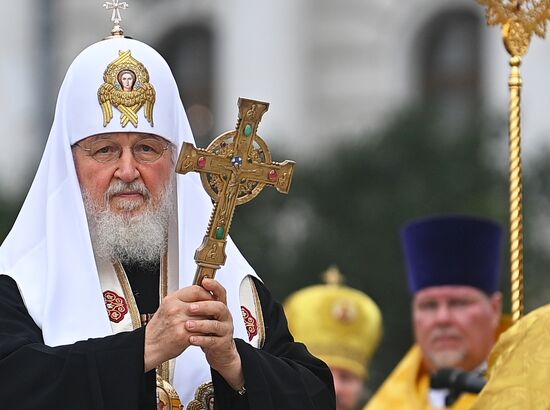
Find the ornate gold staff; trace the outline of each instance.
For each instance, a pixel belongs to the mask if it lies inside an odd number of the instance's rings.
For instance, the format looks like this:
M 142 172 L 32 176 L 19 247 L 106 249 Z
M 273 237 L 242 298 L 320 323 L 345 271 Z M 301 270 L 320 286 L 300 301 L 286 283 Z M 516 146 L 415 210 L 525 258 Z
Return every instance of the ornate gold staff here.
M 511 57 L 509 62 L 511 69 L 509 80 L 510 98 L 509 119 L 510 182 L 510 238 L 512 318 L 515 323 L 524 313 L 523 266 L 523 233 L 522 210 L 522 180 L 521 157 L 521 92 L 522 80 L 520 70 L 522 56 L 527 52 L 533 33 L 541 37 L 545 37 L 547 21 L 550 17 L 550 0 L 478 0 L 480 4 L 486 6 L 486 15 L 488 25 L 502 25 L 502 34 L 505 47 Z
M 254 199 L 266 185 L 275 187 L 279 192 L 288 193 L 293 173 L 294 162 L 288 160 L 281 163 L 272 162 L 270 152 L 266 144 L 256 133 L 258 124 L 270 105 L 264 102 L 240 98 L 238 102 L 239 112 L 236 130 L 227 132 L 219 136 L 205 149 L 195 148 L 192 144 L 186 143 L 182 147 L 176 167 L 176 172 L 183 174 L 193 171 L 199 172 L 205 189 L 215 203 L 208 227 L 202 243 L 195 253 L 197 268 L 193 283 L 200 285 L 204 277 L 214 278 L 216 272 L 226 261 L 225 246 L 235 207 Z

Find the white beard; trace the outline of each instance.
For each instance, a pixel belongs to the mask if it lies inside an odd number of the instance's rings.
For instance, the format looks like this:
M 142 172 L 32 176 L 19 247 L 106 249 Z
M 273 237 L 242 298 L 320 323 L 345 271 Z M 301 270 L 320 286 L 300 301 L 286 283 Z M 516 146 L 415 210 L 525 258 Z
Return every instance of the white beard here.
M 161 257 L 167 247 L 167 233 L 169 220 L 174 208 L 174 191 L 175 179 L 172 178 L 165 188 L 160 197 L 157 204 L 152 205 L 150 192 L 142 182 L 135 181 L 129 184 L 116 180 L 111 184 L 105 194 L 103 203 L 97 204 L 93 202 L 88 192 L 84 188 L 82 194 L 89 225 L 91 238 L 95 256 L 101 259 L 107 259 L 114 258 L 123 263 L 136 263 L 142 265 L 158 264 Z M 112 196 L 126 190 L 139 191 L 143 196 L 146 203 L 143 211 L 134 215 L 124 212 L 112 212 L 109 200 Z M 126 211 L 133 211 L 138 205 L 132 201 L 119 201 L 119 205 Z
M 429 352 L 428 355 L 434 365 L 437 369 L 441 368 L 452 367 L 457 367 L 465 358 L 465 353 L 461 350 L 450 350 L 446 351 L 434 352 Z

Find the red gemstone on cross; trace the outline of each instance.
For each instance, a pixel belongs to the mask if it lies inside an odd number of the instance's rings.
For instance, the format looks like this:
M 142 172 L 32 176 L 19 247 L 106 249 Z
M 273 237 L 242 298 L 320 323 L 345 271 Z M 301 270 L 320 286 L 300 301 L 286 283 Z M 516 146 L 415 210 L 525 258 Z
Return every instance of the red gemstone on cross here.
M 198 167 L 201 169 L 203 169 L 206 165 L 206 158 L 201 156 L 201 157 L 198 158 L 197 163 Z
M 268 174 L 268 179 L 271 181 L 276 181 L 278 177 L 278 174 L 276 170 L 270 170 Z

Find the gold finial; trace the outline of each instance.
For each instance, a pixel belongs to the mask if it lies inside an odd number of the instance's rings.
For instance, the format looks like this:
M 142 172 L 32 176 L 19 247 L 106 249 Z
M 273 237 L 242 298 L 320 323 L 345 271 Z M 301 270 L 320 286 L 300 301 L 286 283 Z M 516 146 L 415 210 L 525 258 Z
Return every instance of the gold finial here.
M 502 28 L 505 46 L 510 55 L 521 57 L 527 52 L 533 34 L 543 38 L 545 37 L 547 26 L 547 21 L 550 17 L 550 2 L 547 0 L 478 0 L 480 4 L 486 6 L 486 11 L 487 23 L 490 25 L 500 25 Z
M 477 0 L 480 4 L 486 6 L 486 15 L 488 25 L 501 25 L 504 45 L 511 57 L 509 63 L 511 70 L 509 78 L 510 102 L 509 110 L 510 190 L 510 253 L 512 316 L 514 322 L 524 315 L 523 264 L 523 191 L 521 157 L 521 96 L 522 80 L 520 69 L 523 56 L 527 53 L 533 34 L 544 38 L 546 33 L 547 21 L 550 17 L 550 0 Z
M 123 37 L 123 31 L 120 25 L 122 18 L 119 10 L 126 10 L 129 6 L 127 2 L 119 2 L 119 0 L 114 0 L 112 1 L 108 1 L 103 4 L 103 7 L 107 10 L 112 10 L 111 21 L 115 24 L 111 32 L 112 36 Z
M 337 266 L 333 265 L 332 265 L 322 274 L 323 282 L 324 282 L 328 285 L 341 285 L 345 282 L 345 278 L 339 270 Z

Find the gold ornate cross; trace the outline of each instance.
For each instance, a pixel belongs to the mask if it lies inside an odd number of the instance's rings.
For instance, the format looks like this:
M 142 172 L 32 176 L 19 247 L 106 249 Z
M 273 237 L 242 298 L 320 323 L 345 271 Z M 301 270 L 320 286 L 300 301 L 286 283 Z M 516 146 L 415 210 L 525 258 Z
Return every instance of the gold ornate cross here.
M 512 319 L 515 323 L 524 313 L 523 264 L 522 177 L 521 158 L 521 94 L 522 80 L 520 70 L 522 56 L 527 52 L 533 33 L 543 38 L 546 32 L 547 21 L 550 17 L 550 0 L 478 0 L 480 4 L 486 6 L 486 14 L 488 25 L 501 25 L 505 48 L 511 56 L 510 61 L 511 70 L 509 79 L 510 101 L 509 113 L 510 187 L 510 237 Z
M 193 283 L 199 285 L 204 277 L 214 278 L 216 272 L 226 261 L 225 247 L 235 208 L 253 199 L 267 186 L 274 186 L 279 192 L 286 193 L 289 192 L 295 162 L 287 160 L 281 163 L 273 162 L 267 145 L 256 133 L 260 120 L 269 107 L 269 103 L 242 98 L 238 99 L 239 112 L 236 130 L 227 132 L 219 136 L 205 149 L 195 148 L 191 143 L 185 143 L 182 147 L 176 167 L 176 172 L 183 174 L 193 171 L 199 172 L 204 188 L 215 203 L 207 231 L 202 243 L 195 253 L 197 269 Z

